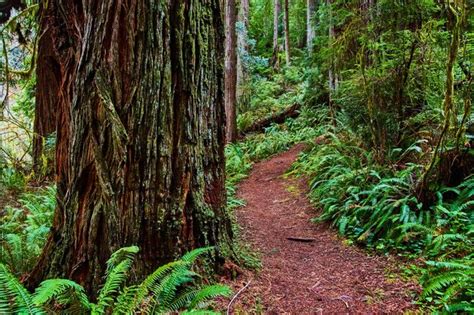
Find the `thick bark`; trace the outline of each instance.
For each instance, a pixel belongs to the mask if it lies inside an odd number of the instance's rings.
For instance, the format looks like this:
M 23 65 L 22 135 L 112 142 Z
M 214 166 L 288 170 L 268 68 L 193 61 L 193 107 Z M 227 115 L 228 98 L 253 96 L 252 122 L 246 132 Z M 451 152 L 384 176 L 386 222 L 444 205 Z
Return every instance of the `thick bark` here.
M 278 69 L 279 67 L 279 56 L 278 58 L 279 50 L 279 45 L 278 41 L 279 37 L 279 19 L 281 8 L 280 0 L 274 0 L 274 16 L 273 28 L 274 26 L 273 33 L 273 51 L 272 62 L 274 69 Z
M 307 0 L 307 32 L 306 36 L 307 42 L 307 46 L 308 52 L 310 52 L 311 54 L 313 43 L 315 36 L 314 16 L 316 7 L 316 0 Z
M 225 55 L 225 102 L 226 124 L 226 142 L 234 142 L 237 137 L 236 109 L 237 101 L 237 40 L 236 27 L 237 13 L 235 0 L 226 0 L 225 20 L 226 22 Z
M 291 56 L 290 55 L 290 39 L 289 18 L 289 0 L 284 0 L 284 23 L 285 43 L 285 51 L 286 65 L 289 66 L 290 64 L 290 60 Z
M 210 245 L 228 244 L 231 236 L 230 222 L 225 211 L 224 164 L 225 119 L 223 90 L 224 32 L 220 0 L 199 0 L 179 1 L 119 0 L 89 1 L 73 4 L 68 0 L 52 0 L 57 15 L 73 23 L 63 27 L 65 34 L 57 39 L 69 38 L 75 53 L 62 60 L 64 69 L 75 63 L 71 89 L 62 85 L 59 92 L 62 96 L 60 108 L 68 108 L 70 122 L 64 120 L 62 129 L 70 130 L 71 141 L 58 136 L 57 159 L 60 163 L 58 183 L 58 204 L 50 237 L 40 260 L 29 279 L 31 286 L 48 277 L 67 277 L 83 284 L 89 293 L 95 292 L 101 283 L 107 259 L 114 250 L 132 244 L 138 245 L 141 249 L 134 274 L 139 278 L 152 271 L 160 264 L 171 260 L 192 248 Z
M 33 156 L 37 171 L 43 152 L 43 146 L 45 137 L 56 131 L 56 143 L 55 174 L 57 178 L 64 178 L 69 164 L 67 152 L 70 138 L 70 111 L 72 99 L 73 87 L 79 55 L 81 48 L 80 35 L 77 25 L 83 24 L 82 6 L 78 4 L 55 1 L 48 1 L 48 7 L 41 7 L 40 36 L 38 47 L 38 60 L 36 68 L 37 79 L 34 129 L 35 133 L 33 148 Z M 65 182 L 58 181 L 58 194 L 63 196 L 66 192 Z M 70 12 L 70 14 L 63 13 Z

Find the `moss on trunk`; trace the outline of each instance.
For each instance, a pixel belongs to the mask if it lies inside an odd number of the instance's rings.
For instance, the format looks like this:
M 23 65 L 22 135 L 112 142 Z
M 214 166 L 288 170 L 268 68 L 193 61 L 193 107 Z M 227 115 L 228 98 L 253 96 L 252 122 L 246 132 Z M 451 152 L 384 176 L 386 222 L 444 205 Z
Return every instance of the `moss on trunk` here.
M 71 135 L 70 140 L 59 138 L 57 160 L 65 166 L 58 171 L 59 202 L 50 239 L 40 261 L 31 276 L 31 284 L 47 277 L 68 277 L 81 283 L 91 292 L 95 292 L 101 282 L 106 260 L 113 251 L 122 246 L 135 244 L 141 247 L 136 272 L 138 278 L 150 272 L 160 264 L 173 259 L 192 248 L 210 245 L 230 244 L 231 232 L 230 221 L 225 211 L 224 162 L 225 129 L 223 84 L 224 36 L 220 0 L 159 1 L 133 0 L 108 0 L 104 1 L 86 1 L 83 7 L 75 11 L 68 11 L 68 19 L 76 21 L 76 27 L 64 36 L 79 40 L 69 61 L 77 62 L 70 98 L 63 101 L 60 107 L 67 108 L 70 119 L 63 128 L 67 128 Z M 53 0 L 59 14 L 71 4 L 64 0 Z

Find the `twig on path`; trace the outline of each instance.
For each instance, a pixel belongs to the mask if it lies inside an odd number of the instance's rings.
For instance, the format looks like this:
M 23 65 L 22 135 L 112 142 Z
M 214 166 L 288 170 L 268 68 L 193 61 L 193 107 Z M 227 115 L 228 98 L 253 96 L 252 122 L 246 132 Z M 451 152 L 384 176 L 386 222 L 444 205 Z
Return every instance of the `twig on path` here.
M 352 297 L 345 295 L 343 295 L 337 298 L 333 298 L 333 300 L 338 300 L 342 301 L 345 305 L 347 309 L 350 309 L 349 303 L 345 299 L 352 300 Z
M 313 238 L 309 238 L 293 237 L 287 237 L 287 240 L 293 241 L 306 242 L 313 242 L 316 240 Z
M 229 303 L 227 307 L 227 311 L 226 314 L 229 315 L 230 315 L 231 307 L 232 304 L 241 293 L 251 284 L 251 280 L 249 280 L 249 282 L 242 288 L 236 293 Z

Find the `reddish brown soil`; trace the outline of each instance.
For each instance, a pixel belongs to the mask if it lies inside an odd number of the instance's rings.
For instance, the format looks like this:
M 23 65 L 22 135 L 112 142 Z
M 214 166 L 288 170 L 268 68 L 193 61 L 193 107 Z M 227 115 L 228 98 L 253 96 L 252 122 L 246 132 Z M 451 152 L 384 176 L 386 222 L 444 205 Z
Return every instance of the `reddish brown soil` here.
M 337 237 L 337 233 L 325 224 L 314 224 L 309 221 L 317 215 L 306 197 L 306 185 L 302 179 L 290 179 L 282 176 L 292 164 L 302 147 L 296 146 L 290 150 L 269 160 L 256 164 L 249 178 L 242 182 L 239 188 L 238 197 L 246 200 L 246 206 L 239 209 L 237 215 L 242 231 L 243 240 L 251 244 L 253 249 L 260 253 L 263 267 L 258 273 L 245 272 L 230 284 L 236 292 L 251 280 L 250 285 L 238 296 L 231 308 L 233 313 L 297 314 L 398 313 L 416 309 L 412 302 L 412 297 L 419 288 L 414 284 L 404 282 L 394 276 L 396 260 L 384 257 L 370 256 L 366 252 L 353 246 L 344 245 L 343 240 Z M 314 242 L 306 243 L 287 240 L 287 237 L 314 238 Z

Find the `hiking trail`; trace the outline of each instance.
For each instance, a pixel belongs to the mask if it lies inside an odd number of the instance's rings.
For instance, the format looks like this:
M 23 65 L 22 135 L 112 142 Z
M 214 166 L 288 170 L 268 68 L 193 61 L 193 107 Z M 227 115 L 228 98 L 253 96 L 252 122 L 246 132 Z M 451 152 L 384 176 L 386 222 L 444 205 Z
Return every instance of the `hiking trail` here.
M 413 303 L 413 296 L 419 289 L 417 284 L 401 280 L 397 273 L 397 259 L 372 255 L 354 246 L 345 245 L 343 241 L 329 225 L 324 223 L 312 223 L 311 219 L 317 216 L 317 211 L 310 203 L 306 195 L 307 185 L 304 179 L 283 176 L 304 146 L 296 145 L 288 151 L 261 162 L 255 164 L 249 177 L 240 183 L 237 196 L 245 201 L 246 205 L 236 210 L 242 239 L 261 255 L 262 269 L 254 272 L 246 271 L 235 280 L 229 283 L 236 293 L 250 281 L 250 285 L 238 295 L 231 307 L 232 313 L 299 314 L 393 313 L 400 313 L 417 308 Z M 303 241 L 290 240 L 287 238 L 303 238 Z

